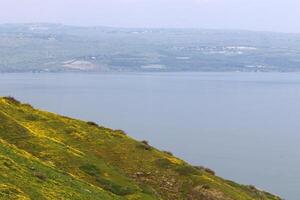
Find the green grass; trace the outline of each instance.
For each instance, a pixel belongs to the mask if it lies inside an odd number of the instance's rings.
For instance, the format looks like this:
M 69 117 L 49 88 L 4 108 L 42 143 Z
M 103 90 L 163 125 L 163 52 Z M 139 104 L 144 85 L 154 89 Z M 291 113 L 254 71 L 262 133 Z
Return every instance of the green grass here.
M 113 199 L 144 200 L 185 200 L 189 199 L 196 200 L 276 200 L 280 198 L 252 187 L 240 185 L 223 179 L 203 170 L 196 168 L 166 152 L 160 151 L 144 142 L 136 141 L 120 130 L 114 130 L 89 122 L 74 119 L 47 112 L 34 109 L 29 104 L 23 104 L 11 98 L 0 98 L 0 199 L 31 199 L 35 200 L 52 199 L 72 199 L 92 200 L 96 199 L 107 200 Z

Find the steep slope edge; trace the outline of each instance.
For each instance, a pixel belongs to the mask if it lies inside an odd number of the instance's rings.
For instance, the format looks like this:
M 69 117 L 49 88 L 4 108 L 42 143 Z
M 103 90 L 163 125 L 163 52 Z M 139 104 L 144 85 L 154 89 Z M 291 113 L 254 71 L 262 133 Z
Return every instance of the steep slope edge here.
M 212 171 L 201 167 L 194 167 L 169 153 L 160 151 L 151 146 L 145 141 L 141 142 L 133 140 L 120 130 L 114 130 L 103 127 L 91 122 L 86 122 L 35 109 L 28 104 L 23 104 L 10 97 L 2 97 L 0 101 L 0 199 L 84 199 L 99 199 L 103 200 L 118 199 L 135 199 L 152 200 L 156 199 L 173 200 L 259 200 L 279 200 L 280 198 L 250 186 L 240 185 L 216 176 Z

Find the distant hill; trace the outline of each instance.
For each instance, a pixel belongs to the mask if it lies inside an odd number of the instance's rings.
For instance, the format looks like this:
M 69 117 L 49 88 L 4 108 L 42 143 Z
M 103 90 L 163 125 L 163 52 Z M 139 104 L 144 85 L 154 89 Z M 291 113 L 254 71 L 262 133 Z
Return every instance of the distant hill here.
M 0 98 L 0 199 L 39 200 L 64 200 L 68 199 L 77 200 L 139 200 L 229 200 L 279 200 L 280 198 L 259 190 L 252 186 L 244 186 L 215 176 L 212 170 L 202 167 L 194 167 L 180 159 L 175 157 L 169 152 L 161 151 L 153 147 L 146 141 L 135 141 L 120 130 L 114 130 L 103 127 L 92 122 L 86 122 L 35 109 L 28 104 L 23 104 L 12 98 Z
M 68 72 L 72 71 L 89 72 L 149 72 L 212 71 L 227 71 L 266 72 L 270 71 L 289 72 L 300 71 L 300 34 L 291 34 L 264 32 L 257 32 L 234 30 L 175 29 L 134 29 L 102 27 L 79 27 L 56 24 L 1 24 L 0 29 L 0 72 Z

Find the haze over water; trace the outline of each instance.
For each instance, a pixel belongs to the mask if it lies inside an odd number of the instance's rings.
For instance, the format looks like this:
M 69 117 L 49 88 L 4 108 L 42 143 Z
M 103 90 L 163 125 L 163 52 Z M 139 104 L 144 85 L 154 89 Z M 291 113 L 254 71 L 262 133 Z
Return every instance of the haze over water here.
M 0 96 L 6 96 L 11 95 L 38 108 L 82 119 L 94 121 L 106 126 L 116 129 L 123 129 L 135 138 L 149 140 L 151 144 L 163 150 L 168 150 L 190 162 L 196 165 L 203 165 L 215 170 L 220 176 L 246 184 L 252 184 L 271 192 L 278 193 L 285 198 L 291 200 L 297 200 L 300 195 L 299 187 L 300 183 L 300 122 L 300 73 L 156 73 L 134 74 L 0 74 Z

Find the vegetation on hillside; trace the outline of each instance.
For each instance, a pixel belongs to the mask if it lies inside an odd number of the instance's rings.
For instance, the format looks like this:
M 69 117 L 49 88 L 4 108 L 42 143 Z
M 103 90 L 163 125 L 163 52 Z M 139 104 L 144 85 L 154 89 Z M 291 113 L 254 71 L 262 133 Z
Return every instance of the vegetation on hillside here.
M 39 200 L 57 200 L 61 199 L 80 200 L 139 200 L 242 200 L 279 200 L 279 197 L 257 189 L 253 186 L 245 186 L 217 177 L 213 171 L 202 167 L 194 167 L 182 160 L 173 156 L 170 152 L 160 151 L 153 147 L 146 141 L 137 141 L 131 138 L 124 132 L 103 127 L 93 122 L 86 122 L 35 109 L 28 104 L 23 104 L 11 97 L 0 98 L 0 199 Z

